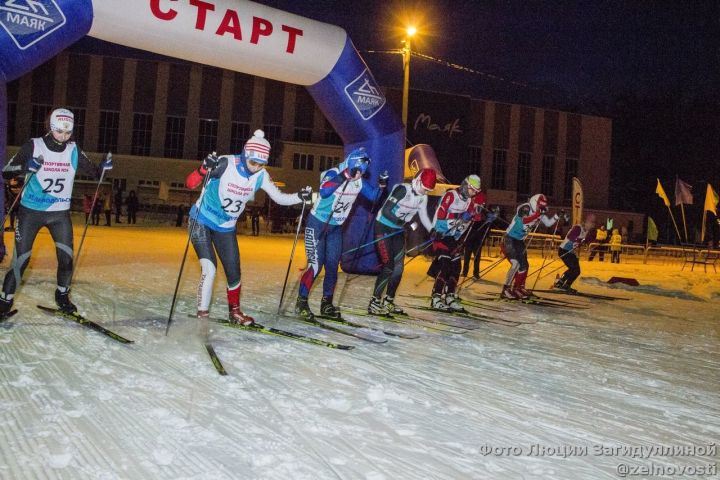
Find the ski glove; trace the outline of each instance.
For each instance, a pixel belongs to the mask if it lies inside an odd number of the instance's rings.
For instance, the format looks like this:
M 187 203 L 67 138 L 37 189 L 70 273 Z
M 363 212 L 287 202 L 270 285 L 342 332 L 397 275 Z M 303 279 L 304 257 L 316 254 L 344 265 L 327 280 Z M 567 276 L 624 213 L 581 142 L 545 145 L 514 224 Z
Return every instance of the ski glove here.
M 219 165 L 219 159 L 214 151 L 203 160 L 201 168 L 206 171 L 214 170 Z
M 109 152 L 104 160 L 101 162 L 100 167 L 104 170 L 111 170 L 113 167 L 112 156 L 113 155 Z
M 497 214 L 498 213 L 492 212 L 488 214 L 486 218 L 487 223 L 493 223 L 497 218 Z
M 37 157 L 31 157 L 27 162 L 26 166 L 29 172 L 36 173 L 40 170 L 44 162 L 44 159 L 42 155 L 41 155 Z
M 389 176 L 387 171 L 385 171 L 379 176 L 378 183 L 379 187 L 384 189 L 387 185 Z
M 310 186 L 306 186 L 299 191 L 297 195 L 303 202 L 307 203 L 311 203 L 312 193 L 312 189 Z
M 460 219 L 464 222 L 468 222 L 472 219 L 473 215 L 470 212 L 466 211 L 460 215 Z

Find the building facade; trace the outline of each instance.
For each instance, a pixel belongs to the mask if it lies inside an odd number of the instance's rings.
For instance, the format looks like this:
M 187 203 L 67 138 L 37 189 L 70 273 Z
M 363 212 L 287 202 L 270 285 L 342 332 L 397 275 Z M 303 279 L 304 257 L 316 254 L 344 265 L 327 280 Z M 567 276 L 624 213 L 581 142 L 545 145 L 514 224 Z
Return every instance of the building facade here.
M 28 139 L 45 133 L 48 114 L 56 106 L 64 106 L 76 113 L 75 140 L 91 156 L 99 157 L 111 150 L 115 163 L 111 180 L 118 189 L 137 191 L 142 203 L 187 204 L 198 195 L 183 188 L 184 178 L 208 152 L 238 153 L 255 128 L 262 128 L 273 147 L 269 170 L 273 179 L 291 191 L 308 184 L 317 189 L 320 172 L 338 163 L 343 155 L 341 140 L 304 87 L 225 70 L 163 58 L 128 58 L 91 54 L 71 50 L 64 52 L 8 86 L 8 154 Z M 492 203 L 511 207 L 535 193 L 545 192 L 553 205 L 569 205 L 571 178 L 577 175 L 584 183 L 586 207 L 606 210 L 608 201 L 612 125 L 610 119 L 470 98 L 466 96 L 412 90 L 408 126 L 408 144 L 427 143 L 434 147 L 446 177 L 457 184 L 469 173 L 479 173 Z M 400 111 L 401 91 L 387 88 L 388 101 Z M 75 194 L 79 199 L 84 192 L 81 187 Z

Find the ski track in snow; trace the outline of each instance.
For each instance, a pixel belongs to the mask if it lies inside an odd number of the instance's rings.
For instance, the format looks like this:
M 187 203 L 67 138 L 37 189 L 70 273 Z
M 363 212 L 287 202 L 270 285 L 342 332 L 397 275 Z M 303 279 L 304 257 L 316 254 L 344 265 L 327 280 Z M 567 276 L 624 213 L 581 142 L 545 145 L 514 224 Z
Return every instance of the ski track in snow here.
M 125 346 L 86 328 L 37 310 L 35 304 L 52 305 L 55 265 L 48 234 L 42 233 L 15 303 L 20 313 L 0 325 L 0 479 L 366 479 L 371 480 L 497 478 L 612 479 L 618 463 L 704 464 L 712 458 L 638 459 L 591 455 L 566 458 L 486 455 L 483 447 L 577 446 L 704 445 L 720 440 L 718 328 L 714 303 L 633 291 L 602 289 L 597 281 L 579 285 L 598 293 L 631 297 L 631 301 L 610 302 L 571 298 L 593 308 L 570 311 L 512 304 L 513 312 L 476 311 L 510 320 L 519 315 L 538 322 L 512 327 L 479 322 L 477 329 L 458 335 L 346 314 L 348 318 L 371 326 L 420 334 L 418 339 L 390 338 L 387 344 L 377 345 L 268 314 L 256 315 L 261 323 L 352 346 L 357 349 L 345 352 L 211 324 L 210 338 L 229 375 L 221 378 L 210 363 L 192 318 L 199 269 L 191 249 L 169 335 L 165 337 L 165 324 L 185 240 L 185 230 L 165 228 L 123 229 L 90 229 L 73 290 L 73 299 L 88 318 L 136 342 Z M 240 237 L 243 272 L 243 303 L 263 312 L 275 312 L 292 242 L 291 238 Z M 360 309 L 367 305 L 374 277 L 340 275 L 337 302 Z M 416 260 L 407 271 L 399 293 L 429 293 L 429 281 L 416 286 L 428 264 Z M 217 272 L 212 309 L 216 317 L 226 313 L 224 274 Z M 291 311 L 303 258 L 301 252 L 292 267 L 284 308 Z M 467 296 L 499 288 L 482 284 L 467 289 Z M 318 308 L 321 278 L 310 299 L 313 310 Z M 417 318 L 433 319 L 432 312 L 417 312 Z

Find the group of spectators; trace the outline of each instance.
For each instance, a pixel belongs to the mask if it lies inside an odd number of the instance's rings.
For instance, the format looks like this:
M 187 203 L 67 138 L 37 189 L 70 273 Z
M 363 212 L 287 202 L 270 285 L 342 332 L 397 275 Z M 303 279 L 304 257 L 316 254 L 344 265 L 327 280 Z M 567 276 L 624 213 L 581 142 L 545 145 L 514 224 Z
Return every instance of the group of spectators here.
M 117 190 L 113 196 L 111 188 L 102 192 L 98 193 L 98 196 L 93 206 L 93 195 L 89 194 L 84 195 L 83 200 L 83 210 L 85 214 L 86 222 L 91 221 L 92 225 L 100 225 L 101 212 L 105 215 L 105 226 L 111 226 L 111 222 L 113 207 L 115 208 L 115 223 L 119 224 L 122 223 L 121 218 L 124 204 L 126 206 L 127 224 L 136 224 L 136 217 L 139 206 L 138 198 L 134 190 L 131 190 L 124 199 L 122 190 Z

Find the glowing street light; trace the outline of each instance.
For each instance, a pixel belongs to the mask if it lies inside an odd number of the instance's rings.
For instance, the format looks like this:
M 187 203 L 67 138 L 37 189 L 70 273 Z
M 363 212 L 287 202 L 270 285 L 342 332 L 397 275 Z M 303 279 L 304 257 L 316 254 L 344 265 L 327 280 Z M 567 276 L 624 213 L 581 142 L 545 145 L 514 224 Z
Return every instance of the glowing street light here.
M 413 25 L 406 28 L 406 35 L 403 41 L 404 45 L 402 50 L 403 58 L 403 73 L 404 77 L 403 84 L 402 111 L 402 121 L 405 128 L 405 136 L 407 140 L 407 125 L 408 109 L 409 87 L 410 64 L 411 48 L 411 38 L 417 33 L 417 29 Z

